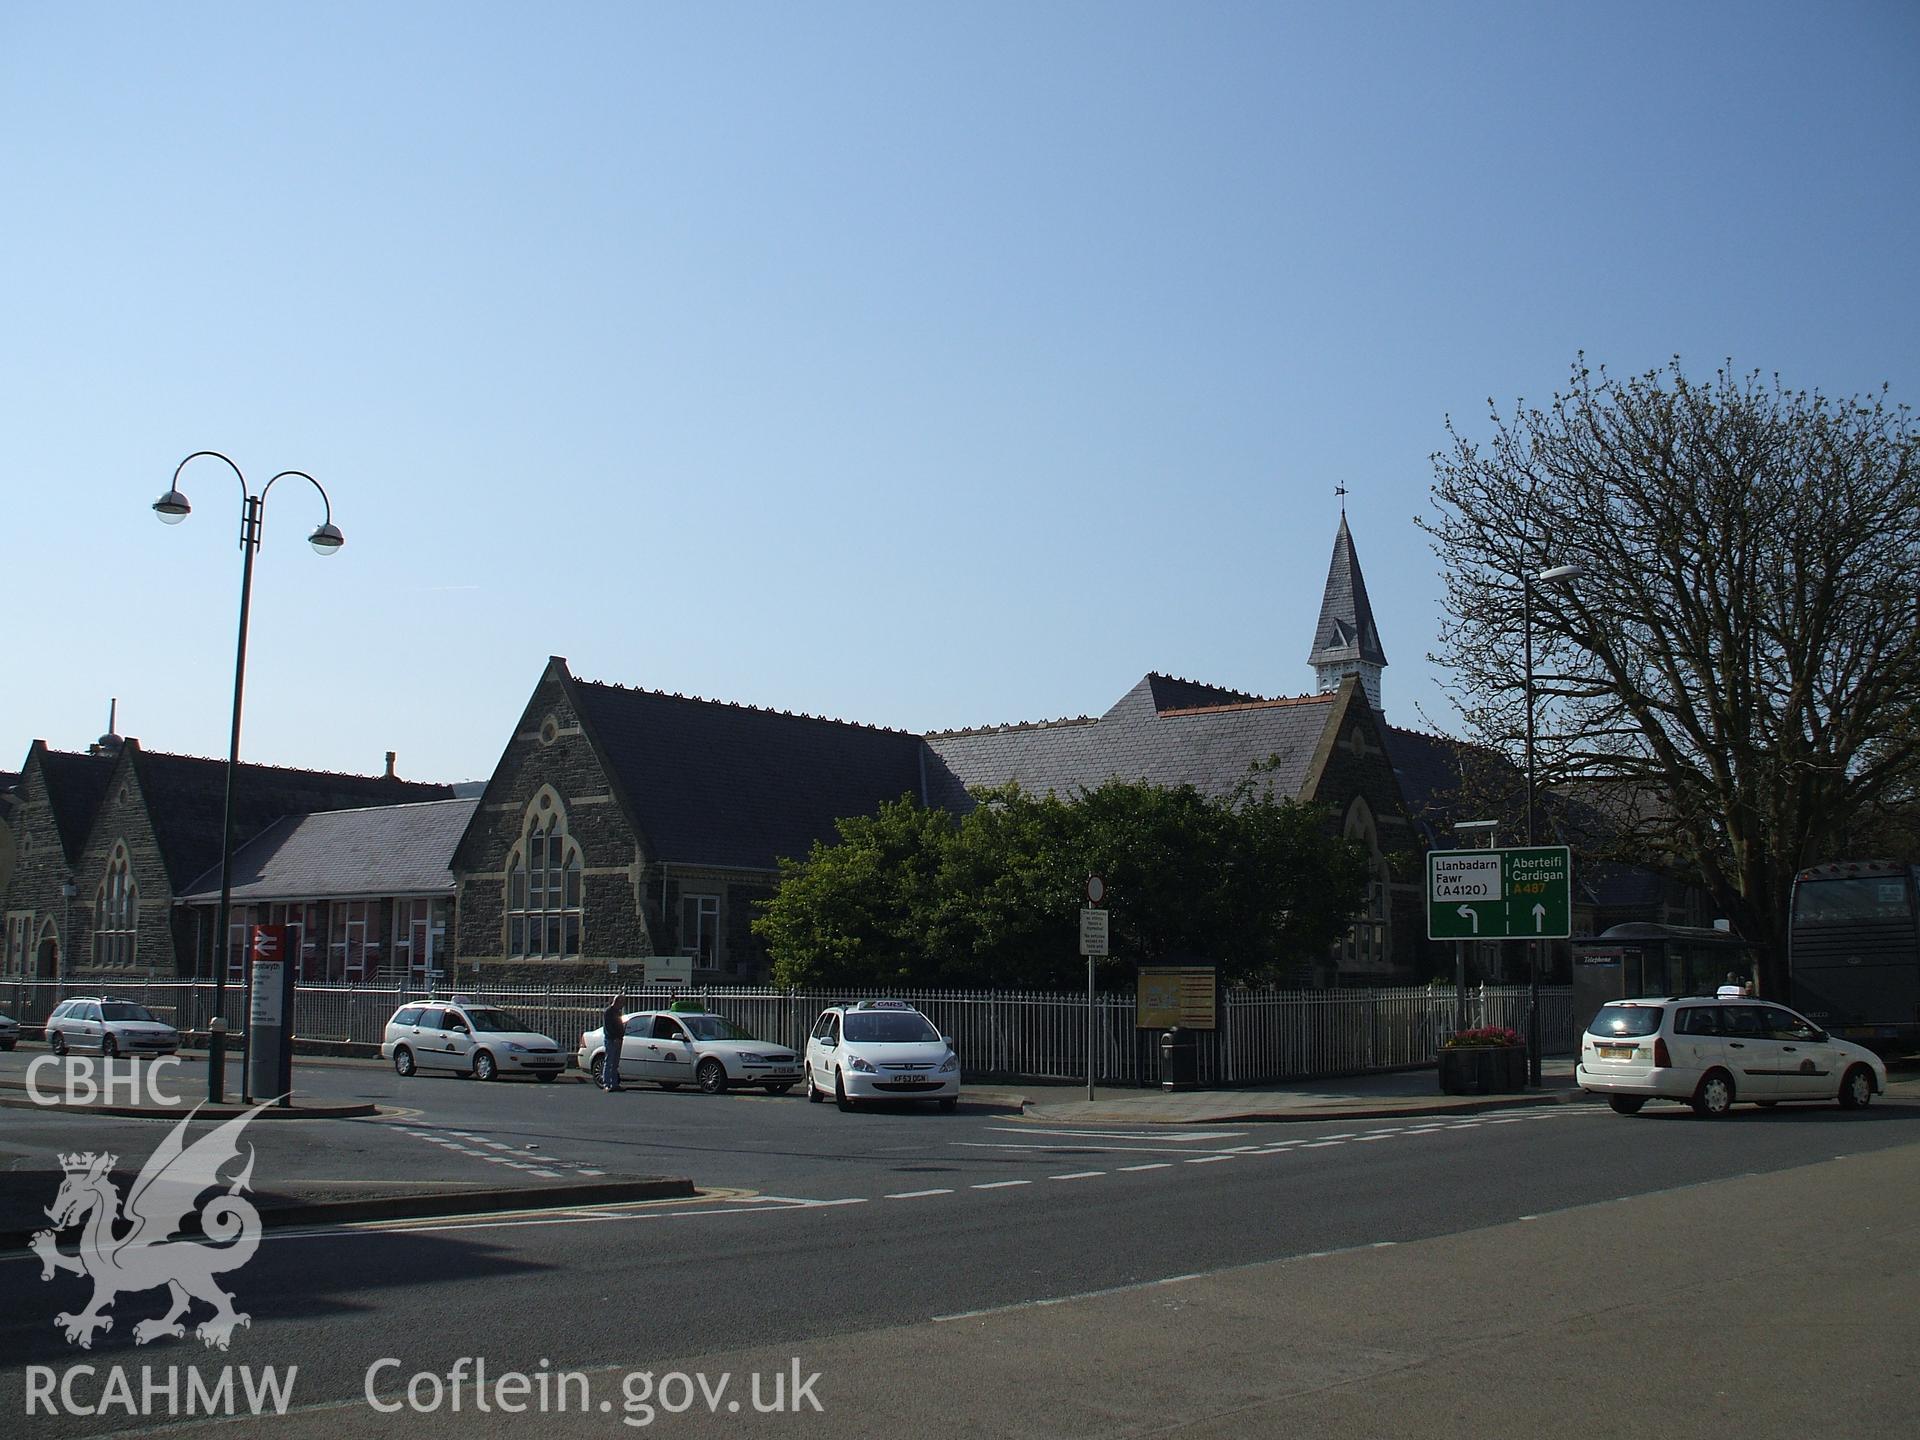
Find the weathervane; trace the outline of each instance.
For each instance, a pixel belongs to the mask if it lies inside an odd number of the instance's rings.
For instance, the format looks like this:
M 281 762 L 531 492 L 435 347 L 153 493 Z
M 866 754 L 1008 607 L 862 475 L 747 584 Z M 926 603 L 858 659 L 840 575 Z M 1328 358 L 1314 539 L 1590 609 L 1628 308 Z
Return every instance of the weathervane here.
M 1345 518 L 1345 498 L 1348 493 L 1348 491 L 1344 484 L 1337 481 L 1334 492 L 1340 501 L 1341 516 Z

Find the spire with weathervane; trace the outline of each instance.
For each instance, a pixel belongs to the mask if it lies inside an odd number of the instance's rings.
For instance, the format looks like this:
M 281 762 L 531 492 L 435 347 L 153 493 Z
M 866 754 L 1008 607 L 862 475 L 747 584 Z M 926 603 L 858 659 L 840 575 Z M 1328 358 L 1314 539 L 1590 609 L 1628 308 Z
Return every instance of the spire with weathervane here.
M 1309 663 L 1315 667 L 1318 686 L 1322 692 L 1335 690 L 1346 676 L 1357 675 L 1369 704 L 1377 713 L 1382 711 L 1381 672 L 1386 663 L 1346 516 L 1344 486 L 1335 487 L 1341 502 L 1341 515 Z

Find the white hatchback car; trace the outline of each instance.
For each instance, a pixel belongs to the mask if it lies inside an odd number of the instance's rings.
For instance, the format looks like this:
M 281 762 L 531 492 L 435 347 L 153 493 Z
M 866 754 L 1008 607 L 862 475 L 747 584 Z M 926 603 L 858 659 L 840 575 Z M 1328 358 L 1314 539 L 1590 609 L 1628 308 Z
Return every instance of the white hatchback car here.
M 955 1111 L 961 1088 L 961 1065 L 950 1041 L 919 1011 L 899 1000 L 872 1000 L 828 1008 L 818 1019 L 808 1038 L 805 1082 L 809 1101 L 818 1102 L 830 1093 L 841 1110 L 852 1110 L 860 1100 L 936 1100 L 943 1111 Z
M 398 1009 L 386 1025 L 381 1053 L 402 1077 L 428 1071 L 461 1074 L 485 1081 L 505 1074 L 526 1073 L 549 1083 L 566 1067 L 566 1058 L 555 1039 L 528 1029 L 502 1009 L 464 1001 L 413 1002 Z
M 75 997 L 62 1001 L 49 1015 L 44 1032 L 49 1047 L 58 1056 L 74 1051 L 95 1051 L 106 1057 L 145 1057 L 176 1054 L 180 1043 L 179 1032 L 141 1004 L 107 997 Z
M 1769 1107 L 1782 1101 L 1837 1101 L 1843 1108 L 1862 1109 L 1887 1086 L 1886 1065 L 1871 1050 L 1834 1038 L 1800 1014 L 1780 1005 L 1753 999 L 1682 996 L 1613 1001 L 1600 1009 L 1583 1034 L 1575 1081 L 1582 1090 L 1606 1096 L 1615 1112 L 1634 1115 L 1650 1099 L 1668 1099 L 1690 1104 L 1699 1115 L 1719 1117 L 1738 1101 Z
M 624 1015 L 619 1071 L 621 1082 L 650 1081 L 670 1090 L 692 1083 L 708 1094 L 720 1094 L 735 1086 L 758 1086 L 775 1095 L 787 1093 L 799 1079 L 798 1057 L 790 1048 L 761 1040 L 718 1015 L 703 1010 L 677 1008 L 660 1011 L 642 1011 Z M 601 1083 L 605 1051 L 603 1027 L 583 1033 L 575 1060 Z

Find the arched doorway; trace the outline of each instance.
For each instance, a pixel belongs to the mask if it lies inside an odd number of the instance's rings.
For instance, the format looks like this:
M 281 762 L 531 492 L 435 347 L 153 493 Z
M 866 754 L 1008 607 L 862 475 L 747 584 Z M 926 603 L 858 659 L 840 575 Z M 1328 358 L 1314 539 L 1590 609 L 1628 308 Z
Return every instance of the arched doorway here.
M 43 923 L 35 946 L 32 979 L 51 982 L 59 978 L 59 937 L 54 922 L 50 919 Z

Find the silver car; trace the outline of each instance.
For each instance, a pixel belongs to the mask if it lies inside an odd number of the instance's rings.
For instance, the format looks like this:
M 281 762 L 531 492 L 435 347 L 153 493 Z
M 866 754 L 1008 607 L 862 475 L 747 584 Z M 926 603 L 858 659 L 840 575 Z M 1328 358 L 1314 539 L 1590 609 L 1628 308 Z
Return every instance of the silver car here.
M 61 1002 L 50 1015 L 45 1026 L 46 1042 L 57 1056 L 73 1052 L 96 1052 L 104 1056 L 148 1057 L 178 1053 L 180 1034 L 142 1004 L 108 997 L 74 997 Z
M 434 1071 L 464 1075 L 484 1081 L 515 1073 L 532 1074 L 542 1082 L 550 1082 L 566 1067 L 566 1058 L 555 1039 L 529 1029 L 507 1012 L 481 1003 L 458 1000 L 416 1002 L 401 1006 L 386 1024 L 381 1053 L 402 1077 Z
M 0 1013 L 0 1052 L 13 1051 L 18 1041 L 20 1028 L 18 1022 L 6 1015 Z
M 774 1096 L 789 1091 L 800 1079 L 799 1060 L 792 1048 L 758 1040 L 751 1033 L 710 1012 L 681 1010 L 635 1012 L 624 1017 L 619 1070 L 621 1082 L 650 1081 L 670 1090 L 693 1084 L 708 1094 L 720 1094 L 735 1086 L 761 1087 Z M 576 1058 L 579 1065 L 604 1085 L 604 1028 L 584 1032 Z

